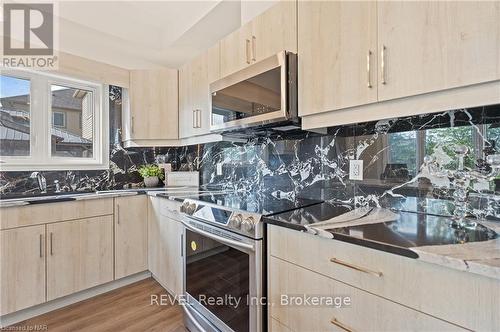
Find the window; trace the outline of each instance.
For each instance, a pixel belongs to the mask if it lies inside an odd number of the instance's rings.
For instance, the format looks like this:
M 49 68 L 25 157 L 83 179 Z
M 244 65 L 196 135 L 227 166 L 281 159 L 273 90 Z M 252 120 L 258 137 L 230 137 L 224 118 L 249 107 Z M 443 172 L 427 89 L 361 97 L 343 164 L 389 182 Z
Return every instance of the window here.
M 87 82 L 38 72 L 15 70 L 8 70 L 0 74 L 0 120 L 0 145 L 1 149 L 0 160 L 2 170 L 34 170 L 103 169 L 108 168 L 109 150 L 108 142 L 107 91 L 102 84 Z
M 54 112 L 53 110 L 52 117 L 52 122 L 54 127 L 58 127 L 63 128 L 66 126 L 65 121 L 66 123 L 65 117 L 65 113 L 59 112 Z

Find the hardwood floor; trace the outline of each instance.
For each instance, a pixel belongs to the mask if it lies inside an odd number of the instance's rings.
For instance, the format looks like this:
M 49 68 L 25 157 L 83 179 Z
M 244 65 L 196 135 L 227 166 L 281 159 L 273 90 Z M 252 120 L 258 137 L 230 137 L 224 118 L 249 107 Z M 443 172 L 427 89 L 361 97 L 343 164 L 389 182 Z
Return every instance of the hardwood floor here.
M 46 331 L 55 332 L 83 331 L 102 332 L 120 331 L 141 332 L 146 331 L 169 332 L 187 332 L 183 324 L 182 308 L 178 305 L 151 305 L 151 295 L 157 295 L 168 294 L 154 279 L 150 278 L 72 305 L 16 324 L 17 327 L 38 325 L 47 326 Z

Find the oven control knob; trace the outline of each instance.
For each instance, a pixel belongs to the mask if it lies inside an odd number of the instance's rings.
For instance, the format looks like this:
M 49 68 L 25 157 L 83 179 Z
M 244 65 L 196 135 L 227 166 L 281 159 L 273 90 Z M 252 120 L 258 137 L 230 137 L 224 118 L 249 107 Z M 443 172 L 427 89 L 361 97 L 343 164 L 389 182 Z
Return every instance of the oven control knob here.
M 196 210 L 196 204 L 194 203 L 189 203 L 186 208 L 185 211 L 188 215 L 193 215 Z
M 185 201 L 186 202 L 183 202 L 180 208 L 180 212 L 185 213 L 187 213 L 187 209 L 189 205 L 189 202 Z
M 255 220 L 253 217 L 247 217 L 242 223 L 242 229 L 247 232 L 251 232 L 254 228 Z
M 232 223 L 236 228 L 240 228 L 243 220 L 243 216 L 240 214 L 236 214 L 232 219 Z

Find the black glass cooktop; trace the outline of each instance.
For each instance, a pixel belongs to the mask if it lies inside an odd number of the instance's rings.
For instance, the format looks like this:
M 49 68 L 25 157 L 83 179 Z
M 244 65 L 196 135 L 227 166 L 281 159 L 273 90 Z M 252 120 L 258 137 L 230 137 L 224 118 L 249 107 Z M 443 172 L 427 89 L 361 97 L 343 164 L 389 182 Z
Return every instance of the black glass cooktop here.
M 199 201 L 218 205 L 218 206 L 230 209 L 240 210 L 259 214 L 267 216 L 321 203 L 323 201 L 301 198 L 281 198 L 270 195 L 266 195 L 250 193 L 225 193 L 209 194 L 205 193 L 199 195 L 182 197 Z
M 356 218 L 343 218 L 349 221 L 367 220 L 367 224 L 343 227 L 338 227 L 335 222 L 324 224 L 317 224 L 327 222 L 334 218 L 340 218 L 353 215 L 354 207 L 330 202 L 323 203 L 279 214 L 263 219 L 268 223 L 324 235 L 337 239 L 407 256 L 417 258 L 417 254 L 407 249 L 413 247 L 453 244 L 482 241 L 493 239 L 498 236 L 495 232 L 481 225 L 473 229 L 458 230 L 450 226 L 451 219 L 448 217 L 399 211 L 367 209 L 361 211 Z M 391 216 L 384 222 L 377 222 L 377 217 L 370 219 L 370 213 L 379 213 Z

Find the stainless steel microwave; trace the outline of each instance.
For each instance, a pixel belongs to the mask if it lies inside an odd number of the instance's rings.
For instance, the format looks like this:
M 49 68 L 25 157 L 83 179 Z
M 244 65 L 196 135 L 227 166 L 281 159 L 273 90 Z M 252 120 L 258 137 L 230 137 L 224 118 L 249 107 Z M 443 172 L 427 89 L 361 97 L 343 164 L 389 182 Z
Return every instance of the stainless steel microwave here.
M 283 51 L 275 55 L 260 61 L 210 84 L 211 102 L 211 132 L 223 132 L 256 127 L 278 127 L 298 123 L 297 108 L 297 55 L 290 52 Z

